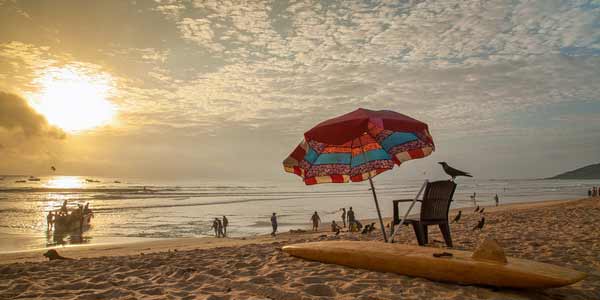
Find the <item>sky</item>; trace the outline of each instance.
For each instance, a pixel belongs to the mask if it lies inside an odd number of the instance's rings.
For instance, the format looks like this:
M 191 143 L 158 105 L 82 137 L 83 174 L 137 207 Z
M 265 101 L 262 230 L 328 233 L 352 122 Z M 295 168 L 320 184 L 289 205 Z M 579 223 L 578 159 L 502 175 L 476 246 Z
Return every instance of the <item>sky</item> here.
M 174 0 L 32 1 L 0 0 L 0 174 L 50 174 L 50 166 L 57 167 L 57 174 L 165 179 L 187 178 L 216 181 L 291 181 L 300 179 L 284 173 L 281 163 L 300 141 L 304 132 L 323 120 L 362 108 L 394 110 L 428 123 L 437 150 L 428 158 L 407 162 L 390 173 L 401 178 L 440 176 L 439 160 L 470 172 L 477 178 L 543 178 L 600 161 L 600 1 L 462 1 L 220 1 Z

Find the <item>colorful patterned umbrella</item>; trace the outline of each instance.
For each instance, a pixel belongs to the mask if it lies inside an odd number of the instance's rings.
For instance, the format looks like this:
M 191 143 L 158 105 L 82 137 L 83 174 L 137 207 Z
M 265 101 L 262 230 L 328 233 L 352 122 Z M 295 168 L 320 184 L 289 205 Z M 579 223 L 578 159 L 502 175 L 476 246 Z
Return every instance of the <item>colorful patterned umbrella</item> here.
M 352 112 L 323 122 L 305 133 L 305 138 L 283 162 L 285 171 L 296 174 L 302 178 L 305 184 L 357 182 L 369 179 L 384 236 L 387 241 L 374 187 L 372 181 L 373 177 L 400 164 L 405 161 L 424 157 L 432 153 L 435 148 L 432 137 L 429 133 L 427 124 L 393 111 L 374 111 L 360 108 Z

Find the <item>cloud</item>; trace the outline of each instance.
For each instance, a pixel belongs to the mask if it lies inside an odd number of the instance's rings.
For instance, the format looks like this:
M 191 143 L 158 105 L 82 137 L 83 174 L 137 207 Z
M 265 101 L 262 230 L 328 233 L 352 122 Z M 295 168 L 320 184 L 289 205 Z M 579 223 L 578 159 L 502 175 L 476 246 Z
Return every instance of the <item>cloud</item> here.
M 47 137 L 57 139 L 64 139 L 66 135 L 63 131 L 49 124 L 45 118 L 30 107 L 25 99 L 16 95 L 0 91 L 0 128 L 10 131 L 20 131 L 27 137 Z

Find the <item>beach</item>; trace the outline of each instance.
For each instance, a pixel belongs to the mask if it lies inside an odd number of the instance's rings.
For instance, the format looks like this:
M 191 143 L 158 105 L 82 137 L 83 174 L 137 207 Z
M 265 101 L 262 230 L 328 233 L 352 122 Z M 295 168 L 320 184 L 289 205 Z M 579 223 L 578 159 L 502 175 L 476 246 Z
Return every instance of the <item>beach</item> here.
M 319 232 L 282 233 L 274 237 L 268 235 L 242 238 L 183 238 L 134 243 L 88 245 L 58 248 L 59 253 L 74 260 L 46 261 L 42 254 L 45 250 L 24 251 L 0 254 L 0 299 L 39 299 L 48 298 L 71 299 L 325 299 L 594 299 L 600 298 L 600 237 L 597 226 L 600 216 L 600 198 L 515 204 L 485 208 L 486 224 L 482 231 L 471 231 L 481 216 L 470 208 L 461 208 L 463 215 L 460 221 L 451 225 L 455 249 L 472 251 L 483 238 L 493 238 L 502 246 L 508 256 L 533 260 L 571 268 L 589 274 L 586 279 L 570 286 L 543 290 L 517 290 L 443 283 L 389 273 L 381 273 L 303 260 L 282 252 L 280 247 L 292 243 L 323 240 L 382 240 L 379 232 L 375 231 L 367 235 L 343 232 L 338 236 L 330 232 L 328 224 L 324 224 Z M 405 226 L 395 239 L 402 243 L 417 244 L 411 228 Z M 430 247 L 444 247 L 439 230 L 431 228 Z M 456 213 L 456 209 L 449 214 L 452 219 Z

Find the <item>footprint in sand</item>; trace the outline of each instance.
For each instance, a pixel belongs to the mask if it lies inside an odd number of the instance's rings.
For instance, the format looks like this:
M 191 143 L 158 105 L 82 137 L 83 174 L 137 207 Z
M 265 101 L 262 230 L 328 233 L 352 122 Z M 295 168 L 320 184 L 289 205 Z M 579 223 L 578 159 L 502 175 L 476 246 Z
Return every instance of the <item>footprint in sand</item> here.
M 307 293 L 314 296 L 319 296 L 332 297 L 336 295 L 336 292 L 329 286 L 321 284 L 311 284 L 313 285 L 309 285 L 303 290 Z

